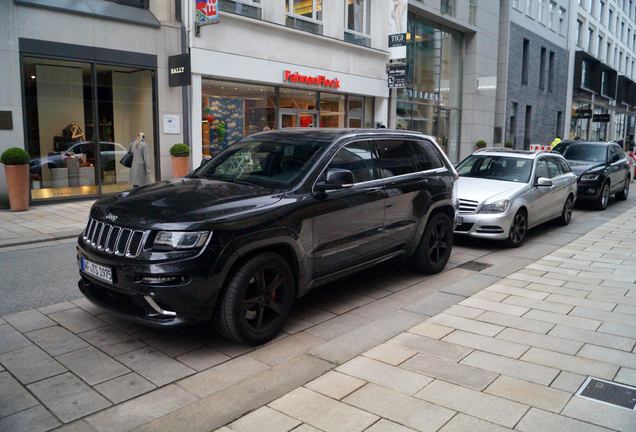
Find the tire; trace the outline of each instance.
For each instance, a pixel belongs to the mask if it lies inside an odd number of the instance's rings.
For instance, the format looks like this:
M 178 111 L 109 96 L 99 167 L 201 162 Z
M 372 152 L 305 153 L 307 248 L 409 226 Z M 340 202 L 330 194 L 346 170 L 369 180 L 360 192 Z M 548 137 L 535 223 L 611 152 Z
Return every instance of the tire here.
M 571 221 L 572 213 L 574 205 L 574 199 L 572 195 L 569 195 L 565 203 L 561 214 L 558 220 L 559 225 L 563 226 L 567 226 Z
M 427 223 L 419 243 L 414 253 L 409 259 L 411 266 L 419 272 L 427 274 L 439 273 L 446 265 L 450 257 L 453 243 L 453 237 L 454 231 L 453 222 L 449 216 L 444 213 L 434 213 Z
M 511 224 L 509 235 L 505 242 L 507 247 L 514 248 L 520 247 L 526 237 L 528 224 L 527 221 L 527 213 L 523 210 L 519 210 L 515 215 Z
M 624 187 L 621 192 L 616 193 L 615 198 L 620 201 L 624 201 L 627 200 L 629 194 L 630 182 L 631 179 L 629 175 L 628 175 L 625 181 L 625 183 Z
M 610 193 L 610 186 L 609 182 L 605 182 L 601 188 L 601 192 L 596 200 L 593 205 L 595 209 L 600 210 L 605 210 L 608 205 Z
M 226 288 L 218 302 L 213 319 L 214 329 L 224 337 L 243 344 L 258 345 L 273 339 L 278 333 L 288 317 L 295 299 L 295 280 L 294 275 L 287 261 L 277 253 L 262 253 L 250 258 L 239 267 L 230 278 Z

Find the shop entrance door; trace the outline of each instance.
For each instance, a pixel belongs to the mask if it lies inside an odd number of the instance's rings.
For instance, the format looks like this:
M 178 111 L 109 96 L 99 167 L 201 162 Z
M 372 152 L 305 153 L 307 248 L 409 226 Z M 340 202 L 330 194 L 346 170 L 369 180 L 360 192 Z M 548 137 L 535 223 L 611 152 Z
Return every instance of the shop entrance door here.
M 312 111 L 283 110 L 281 110 L 279 116 L 279 120 L 280 128 L 301 127 L 316 127 L 317 123 L 317 113 Z

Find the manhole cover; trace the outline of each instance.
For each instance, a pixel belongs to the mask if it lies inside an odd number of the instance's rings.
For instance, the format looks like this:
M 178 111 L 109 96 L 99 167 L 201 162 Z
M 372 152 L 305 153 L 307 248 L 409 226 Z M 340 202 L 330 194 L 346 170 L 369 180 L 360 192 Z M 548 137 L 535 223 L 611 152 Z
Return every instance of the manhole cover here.
M 469 270 L 477 271 L 481 271 L 492 266 L 492 264 L 490 264 L 474 261 L 469 261 L 465 263 L 458 266 L 458 267 Z
M 583 384 L 577 393 L 577 395 L 590 399 L 618 406 L 633 410 L 636 406 L 636 388 L 608 381 L 593 378 L 589 377 Z

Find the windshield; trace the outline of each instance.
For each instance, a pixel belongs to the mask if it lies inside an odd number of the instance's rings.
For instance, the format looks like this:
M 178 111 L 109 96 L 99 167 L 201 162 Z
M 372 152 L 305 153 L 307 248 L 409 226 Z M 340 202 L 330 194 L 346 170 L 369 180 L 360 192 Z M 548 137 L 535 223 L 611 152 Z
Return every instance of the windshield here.
M 481 178 L 495 180 L 515 182 L 528 182 L 532 168 L 532 159 L 516 158 L 507 156 L 491 155 L 471 155 L 457 166 L 457 170 L 460 176 L 464 177 Z
M 254 139 L 243 140 L 232 145 L 193 173 L 192 177 L 205 178 L 240 183 L 247 183 L 274 189 L 286 189 L 293 185 L 308 171 L 313 159 L 317 157 L 326 146 L 327 142 L 314 140 L 289 138 L 284 141 L 270 141 Z
M 606 162 L 607 147 L 602 145 L 578 143 L 567 143 L 561 146 L 557 146 L 555 150 L 563 155 L 568 160 L 596 162 Z

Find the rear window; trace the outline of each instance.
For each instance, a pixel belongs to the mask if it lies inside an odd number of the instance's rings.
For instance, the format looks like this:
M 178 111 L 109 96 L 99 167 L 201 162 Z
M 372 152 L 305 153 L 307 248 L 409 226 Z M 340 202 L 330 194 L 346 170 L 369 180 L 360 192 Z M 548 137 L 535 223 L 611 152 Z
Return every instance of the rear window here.
M 413 173 L 418 171 L 415 166 L 413 160 L 409 146 L 409 142 L 400 140 L 383 140 L 375 142 L 379 158 L 379 166 L 383 178 Z
M 435 169 L 443 167 L 443 164 L 439 156 L 432 143 L 428 141 L 415 141 L 411 143 L 414 154 L 414 157 L 417 168 L 420 171 Z

